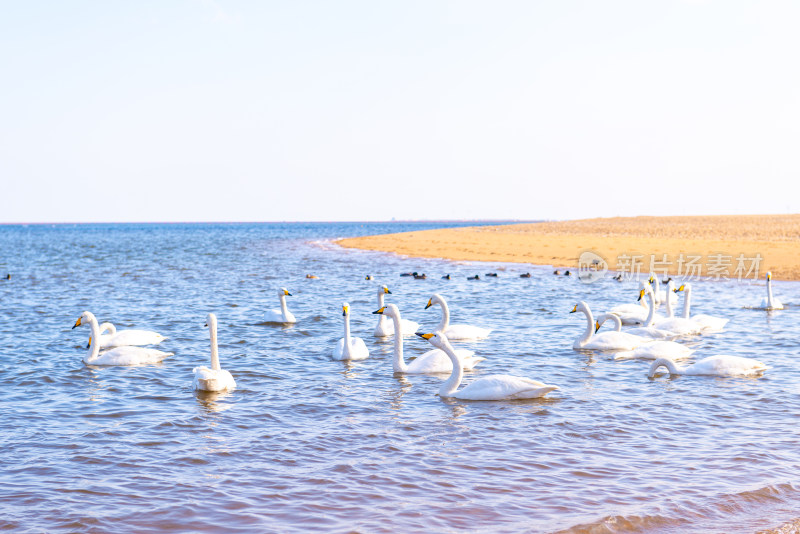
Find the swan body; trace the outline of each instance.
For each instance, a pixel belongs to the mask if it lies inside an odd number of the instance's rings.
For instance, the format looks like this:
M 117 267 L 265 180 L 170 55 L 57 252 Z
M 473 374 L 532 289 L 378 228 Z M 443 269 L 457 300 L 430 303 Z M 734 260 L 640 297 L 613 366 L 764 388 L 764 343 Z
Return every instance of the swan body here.
M 173 354 L 154 349 L 134 346 L 123 346 L 114 348 L 101 353 L 98 343 L 91 344 L 83 361 L 88 365 L 103 366 L 126 366 L 156 363 Z M 100 338 L 100 328 L 94 315 L 86 310 L 78 319 L 72 329 L 89 323 L 92 333 L 92 338 L 96 339 Z
M 236 383 L 229 371 L 222 369 L 219 361 L 217 341 L 217 323 L 216 316 L 211 312 L 207 318 L 206 326 L 209 326 L 211 349 L 211 368 L 203 366 L 193 368 L 194 375 L 193 386 L 194 390 L 208 391 L 212 392 L 228 390 L 236 388 Z
M 693 354 L 694 350 L 673 341 L 668 341 L 660 340 L 645 344 L 631 351 L 622 351 L 615 354 L 613 359 L 643 359 L 654 360 L 658 358 L 669 358 L 673 360 L 683 359 L 687 358 Z
M 396 329 L 395 322 L 388 320 L 384 314 L 380 314 L 378 324 L 375 329 L 374 334 L 375 337 L 385 337 L 394 335 Z M 419 323 L 410 320 L 402 319 L 400 322 L 402 335 L 413 335 L 419 327 Z M 378 297 L 378 308 L 384 308 L 384 298 L 385 294 L 391 294 L 391 291 L 384 285 L 378 289 L 377 293 Z
M 477 379 L 461 390 L 457 390 L 463 378 L 463 369 L 455 352 L 444 333 L 439 332 L 426 334 L 416 334 L 428 340 L 433 346 L 444 351 L 450 359 L 452 364 L 452 373 L 439 390 L 439 395 L 443 397 L 450 397 L 467 400 L 477 400 L 486 401 L 527 399 L 541 397 L 558 388 L 532 379 L 507 375 L 491 375 Z
M 440 349 L 429 350 L 406 365 L 403 353 L 403 341 L 402 336 L 395 336 L 394 341 L 393 366 L 394 372 L 410 374 L 441 373 L 450 373 L 453 369 L 453 365 L 448 355 Z M 462 367 L 466 370 L 470 370 L 481 361 L 486 358 L 474 356 L 474 350 L 457 349 L 455 353 L 459 360 Z M 396 329 L 401 319 L 399 309 L 393 304 L 388 305 L 372 313 L 386 316 L 391 318 Z
M 675 337 L 673 333 L 665 330 L 661 330 L 654 327 L 636 327 L 627 329 L 626 333 L 654 340 L 660 340 Z M 620 317 L 612 313 L 607 313 L 599 316 L 597 319 L 595 333 L 607 320 L 611 320 L 614 324 L 614 331 L 618 332 L 622 332 L 622 322 Z
M 779 310 L 784 309 L 784 305 L 778 298 L 774 297 L 772 289 L 771 280 L 772 277 L 771 272 L 767 272 L 765 276 L 766 279 L 767 295 L 766 297 L 762 298 L 759 308 L 767 310 Z
M 336 360 L 360 360 L 365 359 L 369 356 L 369 352 L 362 338 L 356 337 L 351 337 L 350 332 L 350 308 L 348 303 L 344 303 L 342 307 L 344 319 L 344 337 L 340 339 L 334 349 L 332 356 Z
M 269 323 L 283 323 L 287 324 L 296 323 L 295 317 L 288 309 L 286 301 L 286 296 L 293 296 L 284 288 L 280 288 L 278 294 L 280 302 L 280 309 L 271 309 L 266 311 L 264 317 L 264 322 Z
M 442 319 L 436 329 L 436 332 L 442 332 L 447 336 L 448 340 L 471 340 L 487 338 L 492 330 L 484 328 L 468 325 L 452 325 L 449 323 L 450 315 L 449 308 L 444 298 L 438 294 L 434 294 L 429 300 L 425 308 L 427 309 L 434 305 L 438 304 L 442 309 L 443 314 Z
M 729 377 L 758 375 L 769 368 L 763 363 L 754 359 L 729 355 L 718 355 L 708 357 L 686 367 L 679 367 L 670 358 L 659 358 L 654 361 L 649 370 L 648 377 L 652 378 L 657 370 L 662 366 L 666 367 L 670 374 L 676 375 L 680 374 L 687 375 L 703 375 Z
M 99 329 L 101 333 L 98 339 L 100 350 L 122 346 L 137 346 L 157 344 L 168 338 L 154 331 L 129 329 L 117 331 L 115 326 L 109 322 L 105 322 L 100 325 Z M 89 344 L 90 346 L 94 338 L 93 339 L 90 335 Z
M 704 329 L 698 322 L 687 318 L 673 316 L 671 300 L 665 302 L 667 316 L 665 319 L 657 321 L 654 324 L 657 328 L 665 330 L 671 331 L 678 335 L 693 335 L 700 334 Z M 667 290 L 674 293 L 674 283 L 670 280 L 667 285 Z M 652 306 L 654 297 L 652 290 L 649 290 L 648 295 Z
M 691 319 L 700 325 L 703 332 L 719 332 L 723 330 L 730 319 L 717 317 L 706 314 L 698 314 L 690 317 L 691 296 L 692 286 L 688 283 L 684 283 L 678 288 L 674 290 L 676 295 L 679 292 L 684 292 L 684 303 L 682 317 L 686 319 Z
M 580 301 L 573 309 L 570 313 L 583 312 L 587 320 L 587 328 L 584 335 L 575 340 L 573 348 L 577 350 L 582 349 L 608 351 L 631 350 L 649 341 L 648 339 L 623 332 L 612 331 L 594 335 L 597 325 L 594 320 L 592 313 L 589 307 L 585 302 Z

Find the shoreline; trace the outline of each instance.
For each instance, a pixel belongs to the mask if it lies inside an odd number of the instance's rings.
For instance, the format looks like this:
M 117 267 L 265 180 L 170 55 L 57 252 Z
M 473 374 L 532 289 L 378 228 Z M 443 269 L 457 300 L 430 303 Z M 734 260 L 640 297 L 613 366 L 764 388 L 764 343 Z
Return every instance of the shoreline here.
M 497 226 L 461 227 L 339 239 L 334 242 L 342 247 L 387 252 L 412 257 L 435 258 L 457 261 L 477 261 L 515 263 L 549 266 L 560 269 L 578 269 L 581 255 L 585 265 L 595 258 L 610 271 L 625 273 L 650 273 L 730 279 L 762 279 L 767 271 L 772 271 L 774 280 L 800 280 L 800 214 L 776 215 L 652 217 L 647 216 L 588 219 L 570 221 L 512 224 Z

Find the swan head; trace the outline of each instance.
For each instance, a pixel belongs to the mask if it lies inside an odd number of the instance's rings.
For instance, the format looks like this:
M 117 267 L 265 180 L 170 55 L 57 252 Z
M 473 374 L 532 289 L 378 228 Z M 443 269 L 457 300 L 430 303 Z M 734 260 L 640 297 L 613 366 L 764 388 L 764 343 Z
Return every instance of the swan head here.
M 81 315 L 77 320 L 73 327 L 73 329 L 79 326 L 96 321 L 95 317 L 90 311 L 84 311 Z
M 284 288 L 280 288 L 278 294 L 280 297 L 287 296 L 292 296 L 290 292 L 286 289 Z
M 425 334 L 417 332 L 416 335 L 430 342 L 434 346 L 443 350 L 448 342 L 446 336 L 442 332 L 430 333 L 425 333 Z
M 385 284 L 378 289 L 378 294 L 391 294 L 391 292 Z
M 343 313 L 341 314 L 344 316 L 348 316 L 350 313 L 350 306 L 349 304 L 345 302 L 342 306 Z
M 657 281 L 652 273 L 649 277 L 648 282 L 649 284 L 653 284 Z
M 680 292 L 686 291 L 688 284 L 682 284 L 677 288 L 673 289 L 673 292 L 677 293 Z M 669 282 L 670 284 L 672 283 L 670 282 Z
M 388 316 L 393 317 L 397 316 L 399 311 L 396 305 L 392 304 L 383 307 L 371 313 L 375 314 L 379 314 Z
M 585 313 L 589 310 L 588 306 L 584 301 L 580 301 L 579 303 L 574 306 L 570 313 L 574 313 L 580 311 Z
M 765 276 L 767 281 L 771 281 L 772 276 L 771 271 L 768 271 Z
M 434 294 L 429 300 L 425 308 L 426 309 L 430 308 L 432 306 L 437 304 L 441 305 L 442 301 L 443 303 L 443 298 L 438 294 Z
M 213 326 L 211 327 L 216 327 L 216 323 L 217 321 L 216 317 L 214 313 L 208 313 L 206 322 L 204 326 L 206 327 Z
M 651 287 L 648 283 L 642 282 L 641 285 L 639 293 L 639 298 L 638 296 L 637 301 L 641 301 L 646 295 L 651 294 L 652 294 L 653 291 Z

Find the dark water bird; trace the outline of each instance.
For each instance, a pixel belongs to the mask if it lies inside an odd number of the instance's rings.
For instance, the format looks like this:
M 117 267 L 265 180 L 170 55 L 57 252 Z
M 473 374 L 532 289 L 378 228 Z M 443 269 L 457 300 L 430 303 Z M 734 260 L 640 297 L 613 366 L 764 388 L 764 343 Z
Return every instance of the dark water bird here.
M 318 279 L 319 277 L 315 275 L 309 274 L 307 274 L 306 277 L 308 279 Z
M 450 274 L 449 274 L 442 276 L 442 279 L 450 280 L 451 278 Z
M 475 276 L 469 277 L 466 279 L 471 280 L 480 280 L 480 279 L 479 275 L 476 274 Z
M 404 273 L 401 273 L 400 276 L 403 277 L 410 277 L 414 276 L 418 274 L 417 272 L 408 272 Z
M 621 273 L 613 277 L 613 279 L 619 282 L 622 282 L 622 275 Z
M 667 284 L 671 281 L 673 280 L 672 277 L 667 278 L 669 279 L 663 280 L 662 281 L 663 284 Z
M 484 276 L 491 277 L 498 277 L 498 274 L 496 273 L 486 273 L 486 275 Z
M 6 280 L 10 280 L 11 276 L 9 272 L 5 278 Z
M 427 278 L 426 274 L 423 273 L 421 274 L 414 273 L 414 279 L 427 279 Z
M 519 274 L 520 278 L 531 278 L 531 274 L 529 273 L 525 273 L 523 274 Z
M 564 273 L 564 276 L 570 276 L 573 274 L 568 270 L 567 269 Z
M 552 273 L 555 275 L 559 275 L 561 274 L 559 270 L 556 270 Z
M 365 280 L 373 280 L 373 277 L 370 275 L 366 275 Z

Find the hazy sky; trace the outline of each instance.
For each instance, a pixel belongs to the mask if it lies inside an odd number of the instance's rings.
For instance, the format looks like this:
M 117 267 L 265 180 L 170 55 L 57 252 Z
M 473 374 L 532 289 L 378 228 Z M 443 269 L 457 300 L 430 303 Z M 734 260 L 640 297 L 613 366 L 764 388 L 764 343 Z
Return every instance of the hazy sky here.
M 18 2 L 0 1 L 0 222 L 99 221 L 236 221 L 518 218 L 554 219 L 647 214 L 778 213 L 800 212 L 800 2 L 682 1 L 361 1 L 285 2 L 201 0 L 114 2 Z

